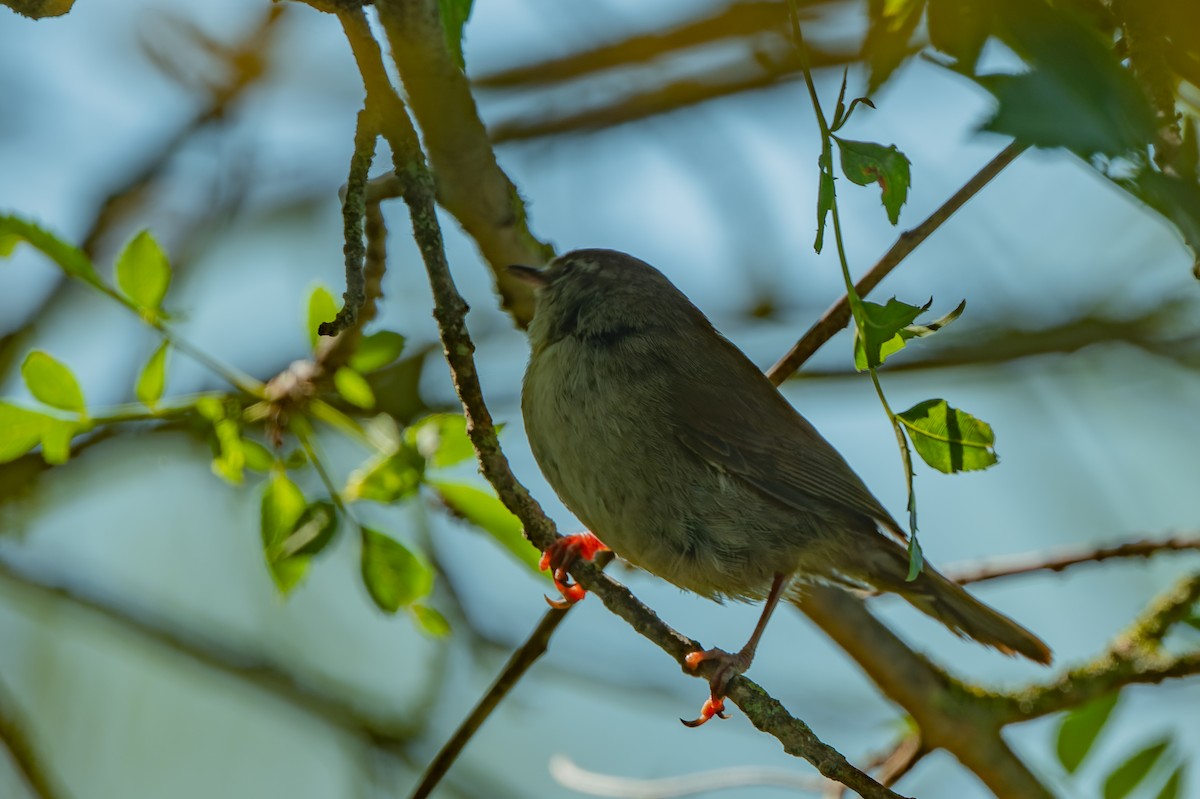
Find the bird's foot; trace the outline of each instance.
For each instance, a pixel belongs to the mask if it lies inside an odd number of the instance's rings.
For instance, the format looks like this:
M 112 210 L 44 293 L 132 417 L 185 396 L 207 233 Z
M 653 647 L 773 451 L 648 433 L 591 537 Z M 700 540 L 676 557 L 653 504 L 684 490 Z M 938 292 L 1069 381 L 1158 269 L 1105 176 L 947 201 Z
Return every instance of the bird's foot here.
M 586 591 L 579 584 L 571 582 L 568 570 L 577 559 L 591 560 L 600 552 L 609 548 L 590 532 L 586 532 L 560 537 L 544 552 L 538 566 L 543 570 L 549 569 L 556 588 L 564 599 L 558 600 L 546 597 L 547 603 L 556 609 L 565 609 L 584 598 Z
M 699 727 L 714 716 L 724 719 L 729 717 L 724 713 L 724 701 L 729 682 L 748 668 L 751 660 L 744 652 L 730 653 L 724 650 L 714 649 L 693 652 L 686 656 L 685 663 L 688 668 L 695 671 L 706 661 L 716 661 L 716 668 L 710 678 L 710 697 L 704 702 L 699 717 L 690 721 L 680 719 L 684 725 L 690 727 Z

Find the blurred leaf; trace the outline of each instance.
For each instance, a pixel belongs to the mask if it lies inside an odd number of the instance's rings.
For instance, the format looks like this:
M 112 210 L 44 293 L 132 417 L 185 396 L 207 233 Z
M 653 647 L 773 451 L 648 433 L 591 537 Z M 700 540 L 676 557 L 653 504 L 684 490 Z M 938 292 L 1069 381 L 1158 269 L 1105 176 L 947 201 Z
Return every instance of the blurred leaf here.
M 862 55 L 869 67 L 868 94 L 873 94 L 916 49 L 909 45 L 913 32 L 920 21 L 925 4 L 924 0 L 868 0 L 868 31 L 864 41 Z
M 441 501 L 454 515 L 467 521 L 486 532 L 501 546 L 536 573 L 543 574 L 539 569 L 540 552 L 524 538 L 522 522 L 494 495 L 469 484 L 432 480 L 428 483 L 438 494 Z
M 243 438 L 242 447 L 245 467 L 258 472 L 265 473 L 270 472 L 276 463 L 276 457 L 268 448 L 256 441 Z
M 318 329 L 321 323 L 332 321 L 337 314 L 337 305 L 330 291 L 323 286 L 317 286 L 311 293 L 308 301 L 307 318 L 307 330 L 311 347 L 315 350 L 320 337 Z
M 103 283 L 90 260 L 83 252 L 33 223 L 11 215 L 0 215 L 0 239 L 10 243 L 5 246 L 11 252 L 13 238 L 24 241 L 47 256 L 59 266 L 67 275 L 78 278 L 94 286 L 103 287 Z
M 28 354 L 21 367 L 22 378 L 35 398 L 49 406 L 63 410 L 84 414 L 86 410 L 83 394 L 78 383 L 69 368 L 44 351 L 34 350 Z
M 1069 773 L 1074 773 L 1086 757 L 1111 715 L 1119 699 L 1118 691 L 1091 701 L 1067 713 L 1060 723 L 1056 739 L 1056 751 L 1059 761 Z
M 1040 147 L 1069 149 L 1086 159 L 1093 154 L 1115 156 L 1144 151 L 1155 135 L 1154 115 L 1150 105 L 1130 71 L 1122 67 L 1109 42 L 1096 31 L 1068 13 L 1038 0 L 1009 0 L 994 7 L 1000 12 L 1000 36 L 1029 64 L 1029 70 L 1020 74 L 979 76 L 974 79 L 995 96 L 999 107 L 981 129 L 1011 135 L 1021 142 Z
M 855 330 L 854 355 L 856 368 L 860 371 L 882 365 L 888 356 L 905 347 L 905 337 L 900 333 L 928 308 L 932 301 L 920 307 L 898 301 L 893 296 L 884 306 L 867 300 L 862 302 L 862 327 Z
M 448 635 L 451 629 L 449 623 L 442 614 L 431 606 L 416 604 L 410 606 L 409 610 L 419 629 L 431 637 L 439 638 Z
M 407 339 L 401 334 L 392 331 L 382 330 L 362 338 L 355 352 L 349 362 L 349 366 L 360 373 L 365 374 L 384 367 L 394 362 L 402 354 Z
M 423 560 L 406 547 L 391 537 L 369 528 L 362 527 L 362 577 L 369 594 L 378 607 L 388 613 L 395 613 L 399 608 L 407 606 L 428 594 L 432 588 L 434 576 L 432 570 Z
M 823 168 L 820 173 L 817 212 L 818 229 L 813 249 L 818 253 L 822 252 L 825 228 L 828 213 L 832 210 L 835 199 L 835 177 Z
M 135 393 L 139 401 L 152 408 L 156 406 L 163 393 L 165 385 L 165 378 L 166 358 L 169 347 L 169 343 L 165 338 L 152 355 L 140 373 L 136 383 Z
M 853 141 L 834 137 L 838 144 L 843 174 L 854 184 L 866 186 L 876 182 L 881 188 L 881 199 L 891 224 L 897 225 L 901 207 L 905 202 L 911 182 L 909 159 L 893 145 L 885 147 L 877 143 Z
M 1150 745 L 1130 757 L 1111 772 L 1105 780 L 1103 795 L 1105 799 L 1122 799 L 1127 796 L 1140 784 L 1155 765 L 1166 750 L 1170 739 L 1164 739 Z
M 70 454 L 70 444 L 79 428 L 75 423 L 67 421 L 54 419 L 42 433 L 42 451 L 43 457 L 48 464 L 59 465 L 68 461 Z
M 413 447 L 436 468 L 448 467 L 475 457 L 475 450 L 466 432 L 466 420 L 463 414 L 431 414 L 416 422 L 405 431 L 405 441 Z
M 233 418 L 221 418 L 214 421 L 213 426 L 218 445 L 218 454 L 211 463 L 213 473 L 234 485 L 240 485 L 244 478 L 245 457 L 244 444 L 238 423 Z
M 920 403 L 896 416 L 904 423 L 914 447 L 923 460 L 933 468 L 946 473 L 984 469 L 996 463 L 997 457 L 994 452 L 994 433 L 988 424 L 965 412 L 949 406 L 945 400 L 931 399 Z
M 977 0 L 928 0 L 927 11 L 927 21 L 930 41 L 933 47 L 956 59 L 956 68 L 965 73 L 973 72 L 981 50 L 990 32 L 991 22 L 991 11 L 987 4 L 982 4 Z
M 922 571 L 924 566 L 923 551 L 919 544 L 915 535 L 910 537 L 908 544 L 908 551 L 909 567 L 905 578 L 906 582 L 910 582 L 916 579 Z
M 448 51 L 459 67 L 465 70 L 465 63 L 462 44 L 464 26 L 470 16 L 474 0 L 438 0 L 443 30 Z
M 349 367 L 341 367 L 334 373 L 334 385 L 338 393 L 348 402 L 357 407 L 368 410 L 374 406 L 375 398 L 370 386 L 361 374 Z
M 390 503 L 405 499 L 416 493 L 423 478 L 425 460 L 411 447 L 404 446 L 389 456 L 376 456 L 350 475 L 344 494 L 347 500 L 354 501 L 362 499 L 383 503 Z
M 296 522 L 294 527 L 280 546 L 280 553 L 283 557 L 306 556 L 314 556 L 320 553 L 335 537 L 339 527 L 339 518 L 335 507 L 329 500 L 320 500 L 307 506 Z
M 1175 799 L 1179 796 L 1185 772 L 1185 764 L 1181 763 L 1174 770 L 1155 798 L 1158 799 Z
M 303 492 L 281 471 L 276 471 L 265 485 L 261 505 L 261 535 L 266 561 L 273 579 L 279 591 L 286 596 L 304 576 L 309 564 L 308 557 L 290 556 L 284 552 L 284 545 L 299 521 L 307 506 Z
M 167 257 L 149 231 L 143 229 L 128 243 L 118 256 L 115 269 L 118 288 L 138 307 L 154 311 L 159 310 L 170 283 L 171 271 Z
M 40 443 L 48 432 L 63 421 L 42 413 L 25 409 L 4 401 L 0 401 L 0 463 L 12 461 L 31 450 Z
M 1132 181 L 1119 181 L 1123 186 L 1173 224 L 1181 234 L 1186 244 L 1191 250 L 1196 263 L 1200 267 L 1200 187 L 1196 183 L 1187 181 L 1146 168 Z

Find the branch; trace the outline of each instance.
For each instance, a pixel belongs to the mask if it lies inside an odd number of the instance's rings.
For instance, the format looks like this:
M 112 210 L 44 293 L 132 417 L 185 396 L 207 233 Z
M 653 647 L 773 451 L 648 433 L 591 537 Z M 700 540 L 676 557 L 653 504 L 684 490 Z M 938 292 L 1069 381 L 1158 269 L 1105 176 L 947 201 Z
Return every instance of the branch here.
M 8 750 L 16 769 L 33 792 L 40 799 L 61 799 L 69 795 L 61 787 L 56 779 L 44 765 L 46 761 L 36 749 L 27 732 L 30 727 L 28 721 L 19 710 L 14 699 L 4 684 L 0 682 L 0 740 Z
M 1042 571 L 1061 572 L 1072 566 L 1085 563 L 1094 563 L 1117 558 L 1148 558 L 1161 552 L 1200 550 L 1200 534 L 1193 533 L 1174 536 L 1165 540 L 1143 539 L 1108 547 L 1067 549 L 1054 554 L 1037 553 L 993 560 L 975 567 L 952 567 L 946 570 L 948 578 L 960 584 L 967 584 Z
M 901 234 L 897 241 L 855 285 L 855 289 L 860 297 L 865 297 L 888 274 L 971 198 L 1026 149 L 1025 145 L 1013 141 L 926 219 L 916 227 Z M 848 298 L 844 295 L 828 310 L 780 360 L 767 371 L 767 375 L 775 385 L 779 385 L 790 376 L 826 342 L 847 325 L 850 319 L 850 308 Z

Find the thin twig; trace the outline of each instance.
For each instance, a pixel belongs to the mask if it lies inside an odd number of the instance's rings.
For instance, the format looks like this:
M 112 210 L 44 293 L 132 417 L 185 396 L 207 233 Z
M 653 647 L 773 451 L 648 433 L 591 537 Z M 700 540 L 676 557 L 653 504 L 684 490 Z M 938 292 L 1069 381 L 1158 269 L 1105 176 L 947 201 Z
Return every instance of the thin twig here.
M 1094 563 L 1117 558 L 1148 558 L 1159 553 L 1173 551 L 1200 550 L 1200 535 L 1189 534 L 1174 536 L 1166 540 L 1142 539 L 1113 546 L 1094 548 L 1075 548 L 1051 554 L 1037 553 L 992 560 L 977 566 L 950 567 L 946 570 L 948 578 L 960 584 L 970 584 L 1005 577 L 1029 574 L 1042 571 L 1061 572 L 1072 566 L 1087 563 Z
M 568 610 L 552 608 L 546 612 L 542 619 L 521 647 L 513 653 L 501 673 L 452 736 L 444 745 L 426 769 L 419 784 L 411 795 L 411 799 L 423 799 L 428 796 L 449 770 L 459 754 L 499 704 L 536 661 L 547 651 L 549 639 L 562 621 L 566 618 Z
M 888 274 L 972 197 L 1026 149 L 1026 145 L 1013 142 L 998 154 L 924 221 L 914 228 L 901 234 L 897 241 L 855 285 L 855 290 L 860 297 L 866 296 Z M 775 385 L 779 385 L 790 376 L 826 342 L 847 325 L 851 317 L 849 299 L 845 295 L 827 310 L 783 357 L 767 371 L 767 376 Z

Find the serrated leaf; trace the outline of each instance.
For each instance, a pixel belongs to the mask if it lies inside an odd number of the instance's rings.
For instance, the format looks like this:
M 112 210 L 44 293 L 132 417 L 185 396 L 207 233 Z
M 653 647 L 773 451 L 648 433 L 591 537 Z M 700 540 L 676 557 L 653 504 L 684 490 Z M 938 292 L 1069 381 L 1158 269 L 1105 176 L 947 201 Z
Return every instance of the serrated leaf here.
M 488 533 L 501 546 L 535 573 L 545 575 L 539 568 L 540 553 L 524 537 L 522 524 L 495 495 L 465 483 L 430 480 L 429 484 L 437 493 L 441 501 L 450 512 Z
M 405 499 L 416 493 L 423 478 L 425 459 L 411 447 L 403 446 L 392 454 L 373 458 L 350 475 L 344 494 L 347 500 L 369 500 L 382 503 L 391 503 Z
M 135 306 L 152 311 L 158 311 L 170 284 L 171 270 L 167 257 L 149 231 L 143 229 L 128 243 L 118 256 L 115 268 L 117 287 Z
M 1056 738 L 1056 753 L 1059 760 L 1068 773 L 1074 773 L 1086 757 L 1111 715 L 1118 702 L 1119 692 L 1114 693 L 1098 698 L 1067 713 L 1061 721 Z
M 836 196 L 835 179 L 831 173 L 821 169 L 817 208 L 817 218 L 818 226 L 816 238 L 814 242 L 814 250 L 819 254 L 823 248 L 823 240 L 828 213 L 832 210 Z
M 338 313 L 337 304 L 329 290 L 323 286 L 317 286 L 310 294 L 307 307 L 307 331 L 311 347 L 315 350 L 320 337 L 318 329 L 322 323 L 332 321 Z
M 855 331 L 854 351 L 855 365 L 859 371 L 880 366 L 885 362 L 887 357 L 903 348 L 906 342 L 902 332 L 918 315 L 927 310 L 931 302 L 919 307 L 898 301 L 893 297 L 884 305 L 868 301 L 862 301 L 862 323 Z
M 465 69 L 465 62 L 462 44 L 464 27 L 470 15 L 474 0 L 438 0 L 446 46 L 450 54 L 460 69 Z
M 86 410 L 83 392 L 70 369 L 44 351 L 34 350 L 28 354 L 21 367 L 22 376 L 27 387 L 35 398 L 51 407 L 83 414 Z
M 437 638 L 444 637 L 450 633 L 450 624 L 442 614 L 434 608 L 426 605 L 414 604 L 409 607 L 409 611 L 419 629 L 427 635 Z
M 279 591 L 286 596 L 304 576 L 309 564 L 308 557 L 296 556 L 290 557 L 284 553 L 284 546 L 308 505 L 300 489 L 280 470 L 273 474 L 264 487 L 261 505 L 260 528 L 264 554 L 271 575 Z
M 167 353 L 169 348 L 169 342 L 164 339 L 158 348 L 154 352 L 141 371 L 136 382 L 135 393 L 138 400 L 149 407 L 154 408 L 162 396 L 165 385 L 165 373 Z
M 405 441 L 429 461 L 430 466 L 437 468 L 448 467 L 475 457 L 475 451 L 466 431 L 466 418 L 461 414 L 432 414 L 421 419 L 405 430 Z
M 368 410 L 375 406 L 375 396 L 369 384 L 363 376 L 350 367 L 341 367 L 334 374 L 334 385 L 339 395 L 349 403 L 357 407 Z
M 1169 745 L 1169 739 L 1163 739 L 1148 746 L 1131 756 L 1112 771 L 1105 780 L 1103 792 L 1104 799 L 1124 799 L 1142 782 L 1164 753 Z
M 990 425 L 967 413 L 952 407 L 943 399 L 930 399 L 896 415 L 904 425 L 915 449 L 925 462 L 939 471 L 946 473 L 984 469 L 998 462 L 994 450 L 994 435 Z
M 68 275 L 82 280 L 95 286 L 104 285 L 90 260 L 83 251 L 64 241 L 48 231 L 31 222 L 12 215 L 0 215 L 0 238 L 10 242 L 14 239 L 24 241 L 51 259 Z
M 361 567 L 364 584 L 376 605 L 387 613 L 395 613 L 399 608 L 407 606 L 429 594 L 432 588 L 434 576 L 432 571 L 425 561 L 399 542 L 389 536 L 369 528 L 363 527 Z
M 909 159 L 893 145 L 886 147 L 880 144 L 847 140 L 835 137 L 838 144 L 843 174 L 852 182 L 863 187 L 877 182 L 881 189 L 881 200 L 891 224 L 897 225 L 901 207 L 906 202 L 907 192 L 911 184 L 910 165 Z
M 363 337 L 349 362 L 350 367 L 363 374 L 369 373 L 384 367 L 394 362 L 403 352 L 407 339 L 402 335 L 393 331 L 383 330 Z
M 1174 770 L 1157 795 L 1155 799 L 1178 799 L 1185 774 L 1185 764 L 1180 763 Z

